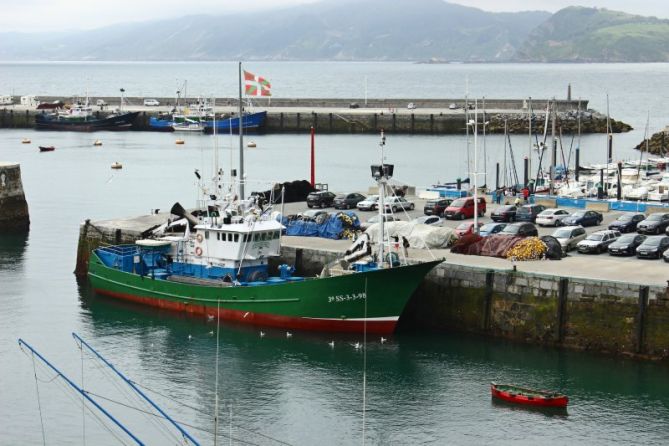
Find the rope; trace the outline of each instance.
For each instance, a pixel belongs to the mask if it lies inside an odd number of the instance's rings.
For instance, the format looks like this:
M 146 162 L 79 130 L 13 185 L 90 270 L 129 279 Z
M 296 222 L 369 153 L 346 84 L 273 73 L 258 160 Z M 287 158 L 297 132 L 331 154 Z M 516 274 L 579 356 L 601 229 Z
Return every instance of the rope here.
M 34 358 L 34 353 L 30 356 L 32 356 L 33 369 L 34 373 L 37 398 L 41 426 L 41 430 L 43 441 L 43 445 L 46 445 L 45 432 L 44 422 L 43 419 L 41 406 L 39 390 L 38 381 L 36 370 L 36 366 Z

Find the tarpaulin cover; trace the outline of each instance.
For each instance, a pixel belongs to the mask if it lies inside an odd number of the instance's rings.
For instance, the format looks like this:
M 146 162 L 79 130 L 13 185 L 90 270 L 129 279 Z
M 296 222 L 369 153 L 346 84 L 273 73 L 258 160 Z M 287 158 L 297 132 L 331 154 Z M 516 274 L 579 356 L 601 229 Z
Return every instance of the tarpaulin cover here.
M 282 222 L 286 228 L 286 235 L 291 236 L 304 236 L 319 237 L 333 239 L 340 239 L 347 236 L 348 232 L 360 229 L 360 222 L 358 216 L 353 212 L 339 212 L 335 214 L 330 214 L 324 222 L 319 224 L 315 221 L 284 217 Z
M 426 249 L 437 249 L 446 248 L 452 244 L 456 239 L 453 229 L 446 227 L 439 227 L 412 222 L 396 221 L 398 222 L 386 222 L 384 225 L 384 230 L 391 239 L 397 237 L 399 242 L 402 243 L 402 237 L 405 237 L 409 242 L 409 246 L 413 248 Z M 369 235 L 372 242 L 378 242 L 379 238 L 379 224 L 375 223 L 368 228 L 365 232 Z
M 470 235 L 461 237 L 451 249 L 452 252 L 471 255 L 476 255 L 505 258 L 507 251 L 519 242 L 525 238 L 521 237 L 495 234 L 483 238 L 477 235 Z
M 547 247 L 546 258 L 553 260 L 558 260 L 562 259 L 563 255 L 562 247 L 559 242 L 555 237 L 549 236 L 542 236 L 541 240 Z

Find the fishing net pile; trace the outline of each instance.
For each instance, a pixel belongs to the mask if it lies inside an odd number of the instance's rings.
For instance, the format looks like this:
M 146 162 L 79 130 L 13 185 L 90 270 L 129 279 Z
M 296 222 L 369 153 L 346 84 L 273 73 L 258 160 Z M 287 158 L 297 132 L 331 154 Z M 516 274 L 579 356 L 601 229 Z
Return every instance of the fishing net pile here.
M 331 239 L 355 239 L 360 230 L 360 221 L 357 215 L 353 212 L 338 212 L 327 215 L 321 214 L 315 219 L 306 219 L 300 216 L 292 215 L 283 218 L 282 223 L 286 228 L 286 235 L 291 236 L 296 236 L 319 237 Z
M 497 234 L 486 237 L 481 237 L 478 235 L 472 234 L 461 237 L 454 245 L 451 249 L 452 252 L 464 254 L 504 258 L 517 261 L 538 260 L 546 258 L 551 259 L 560 259 L 562 256 L 562 251 L 558 241 L 550 236 L 540 238 L 536 237 L 525 237 L 502 235 Z
M 410 247 L 422 249 L 437 249 L 446 248 L 453 244 L 457 238 L 452 228 L 444 227 L 438 227 L 412 222 L 396 221 L 398 222 L 386 222 L 384 225 L 384 231 L 389 239 L 401 241 L 403 237 L 407 239 Z M 379 241 L 379 224 L 377 223 L 370 226 L 365 232 L 369 235 L 372 242 L 375 243 Z

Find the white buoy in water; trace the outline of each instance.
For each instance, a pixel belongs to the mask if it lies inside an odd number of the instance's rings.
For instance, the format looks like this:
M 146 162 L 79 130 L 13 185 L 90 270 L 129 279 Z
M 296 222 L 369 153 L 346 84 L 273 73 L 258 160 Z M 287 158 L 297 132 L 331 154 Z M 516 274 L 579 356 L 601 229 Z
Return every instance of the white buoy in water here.
M 98 139 L 99 140 L 94 140 L 96 141 L 92 144 L 95 146 L 102 146 L 102 142 Z
M 122 169 L 122 164 L 118 162 L 113 162 L 111 166 L 112 169 Z
M 247 143 L 247 147 L 251 148 L 255 148 L 257 146 L 255 142 L 254 141 L 250 141 Z

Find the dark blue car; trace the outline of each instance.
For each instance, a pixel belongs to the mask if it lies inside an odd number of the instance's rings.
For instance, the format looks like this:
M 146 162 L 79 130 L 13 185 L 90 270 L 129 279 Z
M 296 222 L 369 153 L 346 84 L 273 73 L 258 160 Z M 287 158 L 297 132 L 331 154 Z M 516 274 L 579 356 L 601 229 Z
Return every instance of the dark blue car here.
M 644 214 L 638 213 L 640 214 L 626 214 L 622 215 L 610 224 L 609 223 L 608 229 L 613 230 L 617 230 L 623 233 L 628 232 L 632 232 L 636 231 L 638 223 L 642 221 L 646 218 Z
M 582 226 L 595 226 L 601 224 L 603 217 L 599 212 L 587 210 L 575 211 L 572 215 L 567 217 L 562 221 L 565 226 L 579 225 Z

